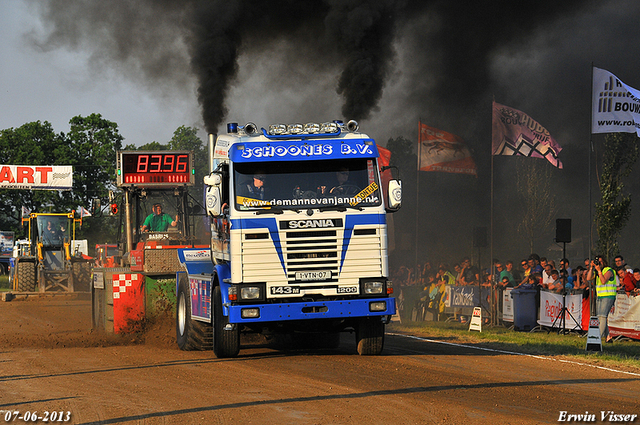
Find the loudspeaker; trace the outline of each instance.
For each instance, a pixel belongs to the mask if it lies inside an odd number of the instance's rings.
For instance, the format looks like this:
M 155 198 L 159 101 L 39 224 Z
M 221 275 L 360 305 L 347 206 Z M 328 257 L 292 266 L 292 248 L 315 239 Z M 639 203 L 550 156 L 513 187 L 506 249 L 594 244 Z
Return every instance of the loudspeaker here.
M 485 247 L 488 245 L 487 240 L 487 228 L 485 227 L 475 227 L 473 231 L 473 248 L 478 247 L 480 248 Z
M 571 219 L 556 219 L 556 234 L 555 241 L 563 243 L 571 243 Z

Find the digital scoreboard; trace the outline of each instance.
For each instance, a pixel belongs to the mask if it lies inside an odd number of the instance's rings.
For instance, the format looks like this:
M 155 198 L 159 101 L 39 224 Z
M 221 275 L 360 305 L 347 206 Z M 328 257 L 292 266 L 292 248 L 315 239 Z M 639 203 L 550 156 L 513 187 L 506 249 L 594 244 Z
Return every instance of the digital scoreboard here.
M 117 186 L 163 187 L 172 186 L 195 185 L 195 175 L 193 163 L 193 153 L 189 151 L 119 151 L 117 165 Z

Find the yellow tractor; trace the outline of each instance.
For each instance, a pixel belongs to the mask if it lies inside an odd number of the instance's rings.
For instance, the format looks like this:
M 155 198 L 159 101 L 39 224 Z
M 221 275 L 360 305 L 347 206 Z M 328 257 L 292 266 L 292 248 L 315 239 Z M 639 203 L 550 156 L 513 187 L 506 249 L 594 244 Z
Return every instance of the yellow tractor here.
M 90 269 L 91 265 L 88 259 L 72 251 L 72 242 L 75 238 L 75 222 L 81 222 L 81 218 L 74 218 L 74 212 L 70 213 L 33 213 L 22 219 L 23 226 L 28 225 L 28 242 L 23 249 L 15 250 L 13 270 L 11 274 L 13 290 L 17 292 L 43 292 L 64 291 L 68 292 L 89 291 L 90 287 Z

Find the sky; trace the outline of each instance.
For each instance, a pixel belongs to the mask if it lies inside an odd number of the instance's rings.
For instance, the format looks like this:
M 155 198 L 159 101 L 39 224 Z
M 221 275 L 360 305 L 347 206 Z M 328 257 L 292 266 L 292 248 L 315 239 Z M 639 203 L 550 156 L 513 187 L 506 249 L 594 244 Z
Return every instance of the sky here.
M 460 136 L 467 142 L 479 166 L 478 179 L 472 183 L 433 175 L 425 178 L 442 186 L 430 195 L 461 193 L 457 200 L 446 203 L 448 209 L 481 211 L 477 218 L 464 219 L 473 225 L 486 222 L 490 157 L 492 100 L 523 111 L 543 125 L 564 149 L 559 158 L 566 164 L 556 184 L 565 217 L 575 215 L 576 227 L 585 226 L 585 164 L 590 134 L 591 65 L 606 69 L 632 87 L 640 88 L 638 68 L 640 2 L 633 0 L 524 0 L 520 1 L 492 0 L 462 1 L 440 0 L 324 0 L 292 1 L 113 0 L 105 3 L 88 0 L 0 0 L 0 77 L 2 82 L 0 129 L 18 127 L 30 121 L 50 121 L 56 132 L 67 132 L 71 117 L 96 113 L 117 123 L 125 144 L 166 143 L 180 125 L 196 127 L 204 141 L 208 132 L 222 132 L 226 122 L 267 124 L 357 119 L 363 132 L 385 145 L 389 139 L 401 136 L 417 141 L 418 121 Z M 506 161 L 498 161 L 497 184 L 513 184 L 513 167 Z M 640 236 L 640 226 L 633 226 L 628 234 Z
M 154 2 L 171 6 L 154 6 L 152 1 L 113 1 L 101 9 L 92 1 L 71 0 L 61 9 L 53 1 L 1 0 L 0 45 L 3 95 L 0 99 L 0 128 L 16 127 L 35 120 L 52 122 L 55 131 L 67 131 L 70 117 L 97 112 L 118 124 L 126 143 L 166 142 L 180 124 L 201 128 L 203 138 L 208 131 L 223 131 L 225 121 L 252 122 L 264 127 L 273 122 L 297 122 L 360 119 L 361 129 L 384 144 L 390 136 L 416 137 L 418 120 L 463 136 L 473 148 L 481 146 L 474 135 L 486 125 L 491 99 L 524 111 L 547 127 L 561 145 L 575 143 L 577 138 L 587 136 L 591 62 L 612 72 L 628 84 L 640 86 L 633 58 L 639 32 L 635 18 L 640 15 L 640 4 L 632 0 L 561 2 L 514 2 L 493 1 L 465 2 L 428 1 L 420 2 L 375 2 L 391 7 L 396 3 L 403 3 L 394 14 L 392 35 L 387 36 L 390 53 L 382 60 L 386 64 L 379 99 L 371 104 L 366 118 L 342 115 L 345 96 L 336 92 L 339 81 L 347 66 L 335 52 L 313 47 L 315 42 L 325 46 L 341 42 L 359 43 L 346 35 L 319 42 L 313 31 L 332 32 L 327 20 L 310 19 L 307 26 L 292 27 L 277 21 L 264 32 L 239 31 L 241 42 L 231 61 L 237 62 L 233 76 L 224 78 L 225 92 L 216 99 L 228 112 L 207 125 L 198 98 L 199 81 L 191 61 L 196 48 L 189 47 L 187 19 L 176 5 L 199 2 Z M 341 2 L 309 2 L 326 8 L 316 13 L 329 15 L 325 4 Z M 251 25 L 233 21 L 232 29 Z M 340 54 L 347 46 L 331 46 Z M 268 11 L 258 12 L 256 18 L 264 18 Z

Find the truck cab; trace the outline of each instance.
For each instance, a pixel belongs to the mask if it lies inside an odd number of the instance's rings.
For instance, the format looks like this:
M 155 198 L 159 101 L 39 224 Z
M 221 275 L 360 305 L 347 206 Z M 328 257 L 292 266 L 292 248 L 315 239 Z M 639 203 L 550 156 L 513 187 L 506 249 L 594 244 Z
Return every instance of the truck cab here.
M 382 351 L 385 323 L 395 312 L 392 286 L 388 276 L 388 265 L 386 213 L 400 208 L 401 186 L 400 180 L 391 180 L 383 190 L 378 163 L 378 151 L 374 140 L 359 132 L 357 124 L 353 121 L 344 126 L 341 122 L 301 125 L 275 125 L 259 132 L 254 124 L 228 126 L 228 134 L 219 136 L 213 149 L 212 172 L 204 181 L 207 186 L 206 205 L 211 221 L 211 252 L 184 250 L 181 255 L 189 274 L 178 276 L 178 342 L 181 348 L 189 348 L 189 323 L 201 331 L 212 325 L 213 347 L 218 356 L 237 355 L 239 331 L 292 335 L 303 333 L 334 336 L 344 331 L 355 331 L 359 354 L 378 354 Z

